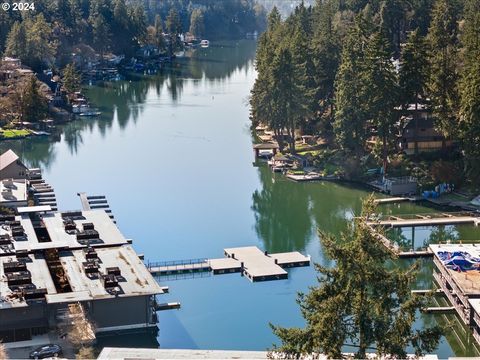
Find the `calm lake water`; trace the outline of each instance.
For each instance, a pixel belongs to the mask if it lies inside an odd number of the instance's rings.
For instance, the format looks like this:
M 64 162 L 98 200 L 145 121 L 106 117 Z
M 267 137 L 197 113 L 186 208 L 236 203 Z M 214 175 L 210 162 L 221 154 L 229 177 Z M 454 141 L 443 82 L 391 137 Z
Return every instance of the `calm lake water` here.
M 360 209 L 361 199 L 368 195 L 367 191 L 332 183 L 294 183 L 272 173 L 263 165 L 254 164 L 247 98 L 256 76 L 253 65 L 256 44 L 252 41 L 217 43 L 189 54 L 170 72 L 89 88 L 88 95 L 104 114 L 98 119 L 79 120 L 66 125 L 60 141 L 36 140 L 2 143 L 1 148 L 13 147 L 30 166 L 41 166 L 46 179 L 55 187 L 60 210 L 80 209 L 77 192 L 106 195 L 122 232 L 133 240 L 134 248 L 150 261 L 222 257 L 225 247 L 254 245 L 271 252 L 298 250 L 311 255 L 314 261 L 327 265 L 332 264 L 323 254 L 317 234 L 317 228 L 337 235 Z M 296 301 L 296 294 L 315 284 L 315 272 L 312 267 L 289 270 L 289 280 L 253 284 L 238 274 L 163 282 L 170 287 L 170 293 L 161 297 L 161 301 L 181 301 L 182 310 L 159 313 L 160 332 L 157 339 L 133 336 L 104 339 L 101 344 L 140 346 L 157 346 L 169 348 L 264 350 L 276 342 L 268 323 L 286 326 L 302 326 L 303 322 Z M 449 227 L 442 229 L 418 229 L 413 247 L 419 247 L 433 239 L 479 239 L 479 232 L 467 227 Z M 441 343 L 438 353 L 441 357 L 477 354 L 471 338 L 458 326 Z M 382 211 L 395 214 L 433 211 L 428 207 L 403 203 L 383 207 Z M 431 288 L 432 263 L 423 261 L 418 288 Z M 454 316 L 443 317 L 421 316 L 417 324 L 456 321 Z M 392 235 L 407 243 L 411 242 L 411 229 L 404 229 Z

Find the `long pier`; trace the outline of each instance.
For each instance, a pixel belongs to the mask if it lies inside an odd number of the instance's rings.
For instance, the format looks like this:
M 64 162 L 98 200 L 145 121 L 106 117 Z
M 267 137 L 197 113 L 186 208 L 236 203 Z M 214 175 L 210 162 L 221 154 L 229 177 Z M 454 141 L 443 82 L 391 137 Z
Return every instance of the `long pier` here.
M 113 215 L 105 195 L 101 195 L 87 196 L 86 192 L 77 193 L 80 199 L 83 210 L 91 210 L 100 209 L 105 211 L 113 221 L 115 223 L 114 215 Z
M 421 214 L 415 215 L 415 218 L 403 218 L 399 216 L 392 216 L 388 219 L 384 219 L 376 221 L 370 221 L 366 223 L 371 226 L 396 227 L 412 227 L 425 226 L 448 225 L 469 224 L 473 224 L 477 227 L 480 222 L 480 214 L 468 213 L 447 213 L 443 214 Z
M 248 278 L 252 282 L 284 279 L 288 278 L 288 273 L 285 268 L 310 266 L 310 256 L 305 256 L 298 252 L 291 252 L 270 254 L 262 251 L 253 245 L 248 247 L 241 247 L 224 249 L 225 258 L 211 259 L 197 259 L 159 263 L 151 263 L 147 264 L 150 272 L 156 276 L 164 276 L 202 272 L 210 272 L 214 275 L 233 273 L 240 273 Z

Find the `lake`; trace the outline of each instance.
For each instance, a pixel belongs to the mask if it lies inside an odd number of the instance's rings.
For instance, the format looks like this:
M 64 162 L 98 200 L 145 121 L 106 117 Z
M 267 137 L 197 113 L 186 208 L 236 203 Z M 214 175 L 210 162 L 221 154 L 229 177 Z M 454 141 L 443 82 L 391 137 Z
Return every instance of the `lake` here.
M 89 99 L 104 113 L 97 119 L 83 119 L 67 124 L 59 141 L 38 139 L 1 143 L 2 150 L 11 146 L 29 165 L 42 167 L 45 179 L 55 188 L 60 210 L 81 208 L 77 192 L 106 195 L 121 231 L 133 241 L 134 248 L 149 261 L 223 257 L 223 248 L 254 245 L 271 252 L 296 251 L 311 255 L 313 260 L 324 265 L 332 265 L 323 253 L 316 230 L 339 234 L 360 210 L 361 200 L 370 193 L 363 189 L 328 182 L 295 183 L 271 172 L 264 164 L 254 162 L 247 100 L 256 75 L 253 64 L 256 46 L 255 41 L 217 43 L 188 53 L 169 71 L 147 76 L 133 76 L 124 81 L 87 88 Z M 159 313 L 159 333 L 156 339 L 133 336 L 103 339 L 102 344 L 140 346 L 158 346 L 165 348 L 264 350 L 277 341 L 268 325 L 303 326 L 303 321 L 296 300 L 297 292 L 306 290 L 316 282 L 313 267 L 289 270 L 289 280 L 253 284 L 238 274 L 163 281 L 170 289 L 170 294 L 160 296 L 160 302 L 180 301 L 182 309 Z M 438 351 L 441 357 L 478 354 L 464 328 L 458 326 L 443 339 Z M 415 248 L 433 239 L 478 239 L 478 231 L 468 227 L 449 227 L 445 229 L 421 229 L 415 239 Z M 428 212 L 434 211 L 424 206 L 404 203 L 383 206 L 382 211 L 393 214 Z M 432 263 L 424 260 L 419 279 L 419 288 L 431 288 Z M 454 316 L 425 316 L 420 317 L 417 326 L 434 322 L 456 321 Z M 397 236 L 411 242 L 410 229 L 403 229 Z M 445 236 L 434 235 L 442 230 Z

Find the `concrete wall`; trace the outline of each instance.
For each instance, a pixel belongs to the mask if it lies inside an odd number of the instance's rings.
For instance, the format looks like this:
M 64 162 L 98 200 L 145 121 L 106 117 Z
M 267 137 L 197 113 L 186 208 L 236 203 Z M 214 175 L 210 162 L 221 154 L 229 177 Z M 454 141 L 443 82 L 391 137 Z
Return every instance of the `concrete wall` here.
M 100 330 L 103 328 L 120 327 L 128 327 L 129 325 L 146 324 L 150 322 L 151 316 L 151 312 L 149 304 L 149 296 L 137 296 L 133 297 L 118 297 L 113 299 L 97 300 L 90 302 L 87 308 L 96 328 Z

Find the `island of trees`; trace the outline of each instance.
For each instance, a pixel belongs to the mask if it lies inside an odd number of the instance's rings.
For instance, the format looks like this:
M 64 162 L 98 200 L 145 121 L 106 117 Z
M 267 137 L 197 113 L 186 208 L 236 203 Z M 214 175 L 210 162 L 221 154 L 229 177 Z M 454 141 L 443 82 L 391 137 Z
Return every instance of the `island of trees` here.
M 375 1 L 357 0 L 322 0 L 311 6 L 300 4 L 288 18 L 283 19 L 275 8 L 269 13 L 267 30 L 259 40 L 256 62 L 258 76 L 251 94 L 251 111 L 254 129 L 257 125 L 266 126 L 274 132 L 283 151 L 297 152 L 295 140 L 298 133 L 320 135 L 328 150 L 314 155 L 320 158 L 333 153 L 344 162 L 346 172 L 354 179 L 368 167 L 380 166 L 392 173 L 398 169 L 409 175 L 437 176 L 436 181 L 467 182 L 474 187 L 479 186 L 480 164 L 480 23 L 480 0 L 424 0 L 420 1 L 390 0 Z M 412 156 L 406 158 L 400 145 L 406 117 L 410 117 L 409 126 L 417 139 L 421 139 L 423 127 L 419 125 L 425 112 L 429 114 L 436 137 L 432 139 L 445 145 L 436 153 L 421 154 L 418 143 L 411 148 Z

